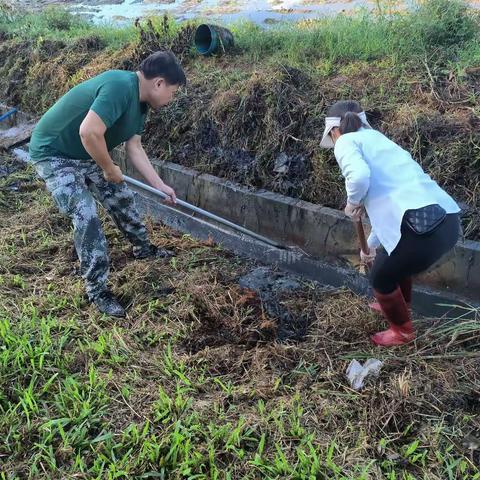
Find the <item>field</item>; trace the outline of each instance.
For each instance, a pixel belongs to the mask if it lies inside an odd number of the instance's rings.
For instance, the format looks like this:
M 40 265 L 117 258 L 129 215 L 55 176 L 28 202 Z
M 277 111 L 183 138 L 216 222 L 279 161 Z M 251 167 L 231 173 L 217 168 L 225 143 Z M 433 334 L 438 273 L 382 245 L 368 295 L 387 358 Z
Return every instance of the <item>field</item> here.
M 201 242 L 146 219 L 153 243 L 177 252 L 171 260 L 135 261 L 128 243 L 102 212 L 110 252 L 112 289 L 129 309 L 126 320 L 101 316 L 85 299 L 68 221 L 58 213 L 48 192 L 30 168 L 17 163 L 8 151 L 0 154 L 0 480 L 106 479 L 275 480 L 480 480 L 480 312 L 473 311 L 474 318 L 414 318 L 419 337 L 413 345 L 383 350 L 371 345 L 368 335 L 384 327 L 384 321 L 368 308 L 368 300 L 349 291 L 308 282 L 242 259 L 209 241 Z M 0 100 L 36 115 L 42 114 L 60 95 L 79 82 L 109 68 L 134 68 L 143 57 L 159 48 L 172 48 L 185 65 L 190 83 L 169 108 L 150 117 L 144 141 L 150 154 L 256 187 L 262 187 L 340 209 L 344 202 L 343 182 L 332 155 L 318 147 L 326 107 L 341 97 L 361 100 L 373 125 L 401 143 L 463 206 L 466 237 L 480 239 L 480 142 L 479 131 L 480 25 L 478 15 L 460 1 L 427 0 L 412 11 L 390 14 L 380 7 L 376 14 L 348 15 L 265 30 L 248 23 L 232 25 L 237 47 L 229 55 L 200 59 L 190 47 L 196 23 L 179 24 L 167 17 L 149 19 L 124 29 L 91 25 L 55 7 L 33 15 L 4 5 L 0 11 Z M 371 357 L 384 362 L 379 376 L 356 392 L 347 381 L 346 370 L 353 359 L 363 362 Z M 275 172 L 280 157 L 288 169 Z
M 344 290 L 337 290 L 268 271 L 264 288 L 242 288 L 239 283 L 259 268 L 208 242 L 201 243 L 149 221 L 153 242 L 177 252 L 173 260 L 134 261 L 129 247 L 109 220 L 104 217 L 111 254 L 113 290 L 129 308 L 128 318 L 120 321 L 100 316 L 85 299 L 68 223 L 56 210 L 48 193 L 32 173 L 3 156 L 2 163 L 12 172 L 0 180 L 0 218 L 2 225 L 0 256 L 0 479 L 128 478 L 211 479 L 479 479 L 479 320 L 415 318 L 420 336 L 413 346 L 383 350 L 370 345 L 368 334 L 383 327 L 383 321 L 368 309 L 367 300 Z M 376 357 L 384 362 L 379 378 L 371 379 L 359 393 L 351 388 L 344 372 L 352 359 L 363 360 Z

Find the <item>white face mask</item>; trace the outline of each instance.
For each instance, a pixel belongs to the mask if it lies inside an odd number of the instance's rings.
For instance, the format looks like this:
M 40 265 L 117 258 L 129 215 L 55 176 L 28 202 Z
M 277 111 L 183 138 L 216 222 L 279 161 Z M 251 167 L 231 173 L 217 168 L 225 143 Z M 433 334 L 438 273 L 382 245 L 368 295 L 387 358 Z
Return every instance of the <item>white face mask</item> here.
M 332 129 L 336 127 L 340 127 L 341 117 L 326 117 L 325 122 L 325 127 L 320 145 L 323 148 L 333 148 L 334 144 L 332 139 L 329 134 Z M 356 114 L 361 120 L 363 125 L 371 129 L 371 127 L 367 120 L 366 115 L 364 111 Z

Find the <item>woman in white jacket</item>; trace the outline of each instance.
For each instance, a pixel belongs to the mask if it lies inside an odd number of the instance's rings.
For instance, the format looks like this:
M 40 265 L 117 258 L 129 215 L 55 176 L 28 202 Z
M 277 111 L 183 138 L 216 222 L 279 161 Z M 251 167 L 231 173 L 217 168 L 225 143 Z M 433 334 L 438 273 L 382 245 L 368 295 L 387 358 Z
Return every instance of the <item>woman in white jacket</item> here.
M 333 105 L 327 113 L 326 126 L 321 143 L 321 147 L 332 148 L 345 180 L 347 195 L 346 215 L 359 221 L 365 209 L 373 228 L 368 240 L 370 251 L 368 255 L 361 251 L 362 262 L 373 263 L 370 273 L 370 280 L 378 303 L 371 306 L 382 311 L 390 326 L 388 330 L 372 335 L 374 344 L 386 346 L 400 345 L 412 341 L 415 337 L 409 309 L 411 301 L 412 276 L 426 270 L 456 245 L 460 231 L 459 208 L 455 201 L 426 174 L 410 154 L 378 131 L 371 128 L 359 104 L 354 101 L 341 101 Z M 381 245 L 383 249 L 376 250 Z

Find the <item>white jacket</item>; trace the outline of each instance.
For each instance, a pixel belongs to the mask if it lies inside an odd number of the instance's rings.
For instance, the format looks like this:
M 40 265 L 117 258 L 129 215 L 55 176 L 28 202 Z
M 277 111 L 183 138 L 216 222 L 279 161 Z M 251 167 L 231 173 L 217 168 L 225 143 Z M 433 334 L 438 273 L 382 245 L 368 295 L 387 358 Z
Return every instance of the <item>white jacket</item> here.
M 372 226 L 372 231 L 368 241 L 370 247 L 376 247 L 380 242 L 389 255 L 395 249 L 401 238 L 401 226 L 404 213 L 410 209 L 416 209 L 433 204 L 437 204 L 444 208 L 447 213 L 458 213 L 460 209 L 456 202 L 433 180 L 422 169 L 409 153 L 375 129 L 362 128 L 356 132 L 344 134 L 336 141 L 334 149 L 335 156 L 344 177 L 349 202 L 353 204 L 364 204 Z

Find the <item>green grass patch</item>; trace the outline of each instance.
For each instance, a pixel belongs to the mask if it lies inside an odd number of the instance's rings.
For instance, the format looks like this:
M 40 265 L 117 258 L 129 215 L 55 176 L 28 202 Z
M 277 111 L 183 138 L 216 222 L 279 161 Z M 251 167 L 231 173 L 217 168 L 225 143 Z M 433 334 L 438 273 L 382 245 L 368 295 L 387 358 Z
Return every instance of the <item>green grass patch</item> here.
M 331 62 L 361 60 L 371 61 L 390 56 L 399 62 L 415 63 L 433 55 L 444 61 L 455 61 L 462 52 L 477 44 L 480 37 L 480 24 L 477 15 L 463 1 L 453 0 L 428 0 L 417 5 L 408 12 L 391 13 L 362 11 L 353 15 L 340 15 L 315 21 L 286 24 L 266 30 L 259 26 L 249 23 L 240 24 L 233 27 L 239 46 L 257 60 L 263 60 L 268 57 L 297 64 L 305 64 L 313 60 L 324 59 Z M 468 63 L 473 64 L 476 59 L 470 58 Z
M 18 38 L 39 41 L 46 39 L 62 41 L 73 41 L 94 35 L 100 39 L 106 46 L 114 49 L 119 48 L 128 43 L 136 40 L 137 34 L 134 26 L 119 28 L 107 25 L 95 25 L 81 18 L 70 13 L 63 8 L 56 6 L 48 6 L 40 12 L 30 12 L 8 8 L 0 4 L 0 31 L 13 35 Z

